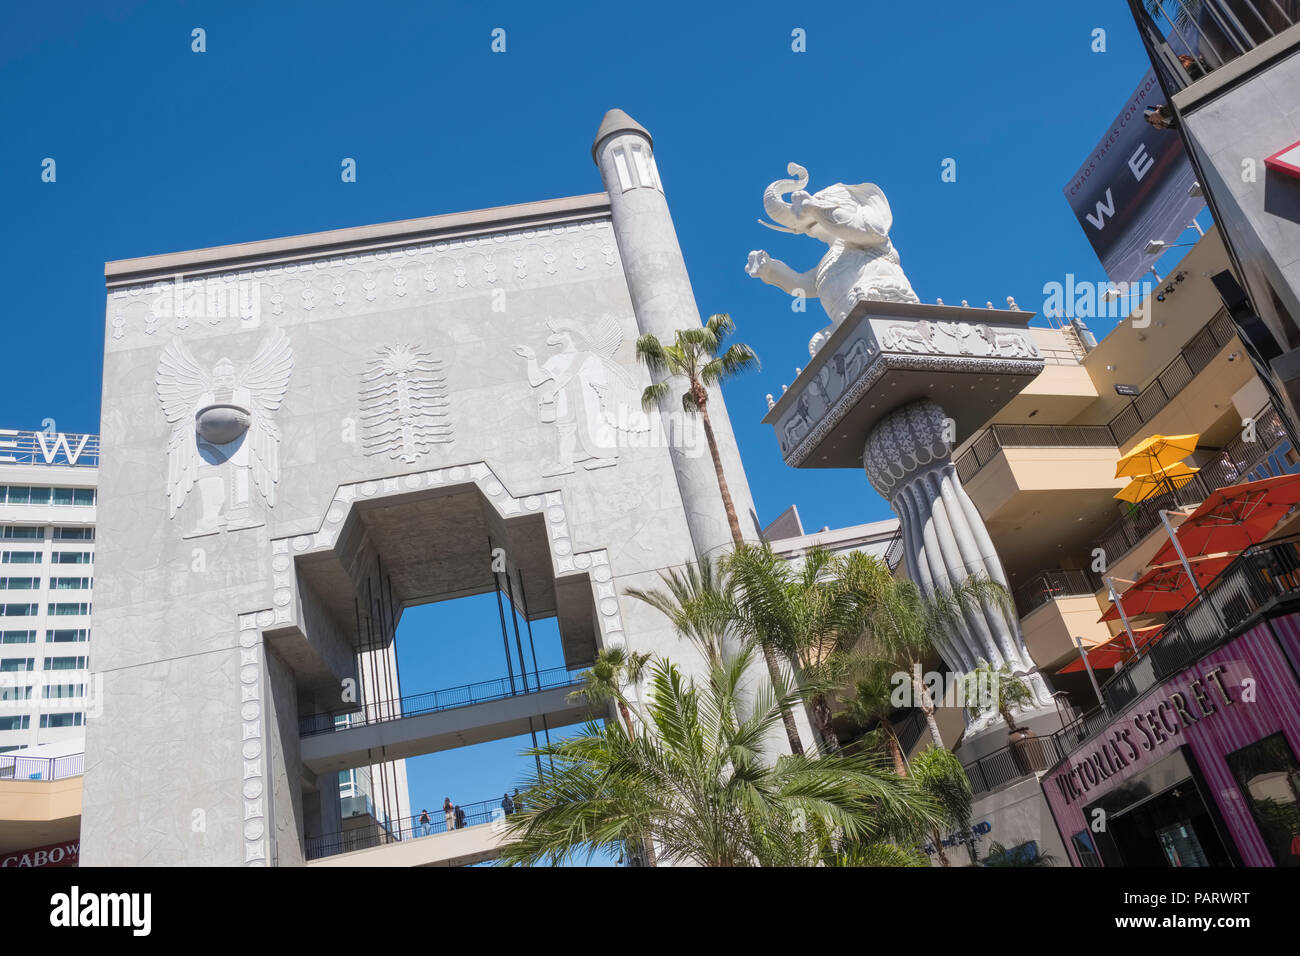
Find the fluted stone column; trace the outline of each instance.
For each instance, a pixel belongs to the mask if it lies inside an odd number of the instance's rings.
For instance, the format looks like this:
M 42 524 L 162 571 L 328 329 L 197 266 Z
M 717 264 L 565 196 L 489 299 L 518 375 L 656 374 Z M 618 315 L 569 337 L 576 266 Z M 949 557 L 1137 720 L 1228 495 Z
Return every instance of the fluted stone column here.
M 981 516 L 962 485 L 951 458 L 951 420 L 939 404 L 925 398 L 898 408 L 879 421 L 867 436 L 863 457 L 866 473 L 875 490 L 889 501 L 902 526 L 907 573 L 927 596 L 950 590 L 970 576 L 985 576 L 1009 589 L 1007 577 Z M 1006 664 L 1026 681 L 1034 695 L 1037 710 L 1054 706 L 1045 681 L 1036 673 L 1014 613 L 985 600 L 980 608 L 965 607 L 961 625 L 935 642 L 949 668 L 967 674 L 985 662 L 997 667 Z

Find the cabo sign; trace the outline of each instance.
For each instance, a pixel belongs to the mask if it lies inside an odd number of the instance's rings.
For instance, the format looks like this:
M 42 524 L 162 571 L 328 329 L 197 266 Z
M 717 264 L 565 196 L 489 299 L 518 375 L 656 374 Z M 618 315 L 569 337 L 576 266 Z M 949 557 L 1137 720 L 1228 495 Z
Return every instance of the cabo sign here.
M 1122 722 L 1114 726 L 1081 757 L 1072 757 L 1069 766 L 1056 775 L 1055 782 L 1066 804 L 1084 797 L 1092 790 L 1153 751 L 1171 746 L 1185 728 L 1216 715 L 1221 707 L 1231 706 L 1234 701 L 1223 679 L 1224 667 L 1220 664 L 1191 680 L 1186 692 L 1172 692 L 1161 698 L 1151 698 Z

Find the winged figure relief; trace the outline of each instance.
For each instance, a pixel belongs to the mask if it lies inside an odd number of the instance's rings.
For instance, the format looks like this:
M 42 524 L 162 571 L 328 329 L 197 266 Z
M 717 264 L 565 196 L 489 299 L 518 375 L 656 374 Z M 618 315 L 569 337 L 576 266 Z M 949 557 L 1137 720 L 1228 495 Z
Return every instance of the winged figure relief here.
M 167 450 L 168 518 L 176 518 L 193 490 L 198 500 L 198 511 L 181 537 L 190 538 L 265 524 L 252 512 L 250 500 L 255 488 L 268 507 L 275 507 L 281 433 L 273 418 L 283 401 L 293 366 L 293 353 L 286 333 L 278 328 L 263 341 L 252 359 L 241 373 L 230 359 L 222 356 L 210 370 L 204 368 L 180 339 L 175 337 L 163 350 L 157 370 L 156 387 L 163 414 L 171 428 Z
M 552 320 L 546 323 L 552 334 L 545 341 L 557 353 L 540 363 L 533 348 L 522 345 L 513 350 L 527 361 L 529 383 L 538 390 L 538 421 L 556 426 L 556 458 L 542 468 L 543 477 L 572 473 L 578 463 L 588 470 L 617 464 L 620 447 L 646 445 L 651 431 L 650 419 L 641 409 L 640 394 L 631 375 L 613 358 L 623 339 L 623 331 L 614 316 L 606 316 L 594 324 Z

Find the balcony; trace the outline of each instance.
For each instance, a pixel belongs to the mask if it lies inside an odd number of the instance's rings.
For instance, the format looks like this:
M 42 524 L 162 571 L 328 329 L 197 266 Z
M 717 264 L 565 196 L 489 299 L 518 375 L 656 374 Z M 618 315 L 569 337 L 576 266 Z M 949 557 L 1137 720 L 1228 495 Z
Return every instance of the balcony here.
M 1161 682 L 1177 674 L 1259 622 L 1263 613 L 1284 603 L 1300 600 L 1300 537 L 1292 536 L 1249 548 L 1165 623 L 1159 639 L 1143 647 L 1135 658 L 1113 674 L 1101 689 L 1104 704 L 1073 720 L 1053 736 L 1054 759 L 1058 762 L 1108 727 L 1119 714 Z
M 1192 479 L 1180 487 L 1146 500 L 1115 521 L 1095 539 L 1091 550 L 1101 549 L 1108 570 L 1146 539 L 1152 532 L 1162 528 L 1161 511 L 1195 506 L 1217 489 L 1255 478 L 1294 472 L 1298 466 L 1289 460 L 1290 442 L 1278 412 L 1269 405 L 1255 416 L 1255 441 L 1248 442 L 1238 438 L 1220 450 L 1216 458 L 1204 464 Z
M 1130 0 L 1131 12 L 1165 81 L 1166 90 L 1182 90 L 1251 52 L 1268 44 L 1285 31 L 1300 22 L 1300 4 L 1295 0 L 1141 0 Z
M 1036 664 L 1043 669 L 1051 669 L 1077 654 L 1076 637 L 1088 646 L 1104 643 L 1112 637 L 1109 627 L 1097 621 L 1101 612 L 1095 595 L 1102 585 L 1095 574 L 1082 569 L 1055 569 L 1038 573 L 1027 582 L 1016 587 L 1013 594 L 1027 648 Z

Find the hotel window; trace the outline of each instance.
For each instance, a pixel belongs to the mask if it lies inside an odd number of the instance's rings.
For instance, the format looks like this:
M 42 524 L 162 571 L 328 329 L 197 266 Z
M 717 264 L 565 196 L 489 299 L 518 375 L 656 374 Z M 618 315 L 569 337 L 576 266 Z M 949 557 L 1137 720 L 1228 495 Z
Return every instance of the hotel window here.
M 40 728 L 56 728 L 82 726 L 83 720 L 83 714 L 79 712 L 70 712 L 66 713 L 42 714 L 40 718 Z
M 0 558 L 0 563 L 9 564 L 42 564 L 42 554 L 39 552 L 25 551 L 4 551 Z
M 25 749 L 27 745 L 23 744 L 18 745 L 14 745 L 0 746 L 0 754 L 8 753 Z
M 93 556 L 91 552 L 66 551 L 68 552 L 54 552 L 51 556 L 51 563 L 56 564 L 88 564 L 93 563 Z
M 41 579 L 29 577 L 0 577 L 0 589 L 15 590 L 34 590 L 39 588 Z
M 15 644 L 34 643 L 36 639 L 36 630 L 5 630 L 0 633 L 0 644 Z
M 55 590 L 80 590 L 89 589 L 92 585 L 92 579 L 88 577 L 56 577 L 51 579 L 51 588 Z
M 4 659 L 0 659 L 0 672 L 29 672 L 34 670 L 35 658 L 8 658 Z
M 73 616 L 91 614 L 91 603 L 58 603 L 48 605 L 47 613 L 52 616 Z
M 53 535 L 54 540 L 84 540 L 93 541 L 95 537 L 93 528 L 83 528 L 55 527 Z
M 1276 865 L 1290 867 L 1300 866 L 1300 766 L 1284 735 L 1279 732 L 1227 755 L 1225 759 L 1245 798 Z
M 0 616 L 4 617 L 27 616 L 37 616 L 40 605 L 35 604 L 0 604 Z
M 83 656 L 64 656 L 62 657 L 46 657 L 44 660 L 44 665 L 43 669 L 47 671 L 56 670 L 81 670 L 86 668 L 87 657 Z
M 0 716 L 0 731 L 9 730 L 25 730 L 30 728 L 30 715 L 16 715 L 14 716 Z
M 81 698 L 85 696 L 85 683 L 69 683 L 68 684 L 46 685 L 43 689 L 43 699 Z
M 23 701 L 32 699 L 32 686 L 28 685 L 20 687 L 0 685 L 0 701 Z
M 58 643 L 83 642 L 88 641 L 88 629 L 57 629 L 46 632 L 46 641 Z
M 0 531 L 0 538 L 8 540 L 44 540 L 44 527 L 23 527 L 5 526 Z

